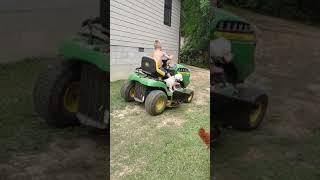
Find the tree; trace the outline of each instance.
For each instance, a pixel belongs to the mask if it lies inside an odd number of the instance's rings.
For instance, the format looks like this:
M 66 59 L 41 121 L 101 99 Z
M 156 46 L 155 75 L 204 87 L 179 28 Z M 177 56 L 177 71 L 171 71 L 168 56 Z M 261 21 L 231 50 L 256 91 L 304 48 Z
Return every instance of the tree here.
M 209 42 L 209 26 L 210 18 L 212 10 L 211 1 L 209 0 L 182 0 L 181 23 L 181 34 L 186 40 L 185 45 L 181 52 L 180 61 L 194 65 L 202 63 L 204 56 L 203 58 L 204 51 L 206 53 Z

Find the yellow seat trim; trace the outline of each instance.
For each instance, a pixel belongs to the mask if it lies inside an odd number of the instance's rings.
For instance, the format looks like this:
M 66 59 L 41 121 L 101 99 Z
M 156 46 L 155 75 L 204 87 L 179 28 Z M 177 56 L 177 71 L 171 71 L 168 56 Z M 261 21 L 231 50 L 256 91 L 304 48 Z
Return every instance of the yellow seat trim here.
M 160 69 L 158 63 L 157 59 L 156 58 L 152 58 L 155 60 L 156 66 L 156 70 L 161 76 L 165 76 L 165 72 Z

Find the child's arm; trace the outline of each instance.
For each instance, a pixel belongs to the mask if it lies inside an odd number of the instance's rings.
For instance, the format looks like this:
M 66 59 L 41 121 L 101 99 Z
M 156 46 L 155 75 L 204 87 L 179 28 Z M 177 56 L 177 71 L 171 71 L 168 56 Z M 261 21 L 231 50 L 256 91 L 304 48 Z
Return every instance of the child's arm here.
M 170 60 L 173 59 L 173 55 L 170 55 L 166 54 L 168 53 L 162 52 L 163 57 L 164 57 Z

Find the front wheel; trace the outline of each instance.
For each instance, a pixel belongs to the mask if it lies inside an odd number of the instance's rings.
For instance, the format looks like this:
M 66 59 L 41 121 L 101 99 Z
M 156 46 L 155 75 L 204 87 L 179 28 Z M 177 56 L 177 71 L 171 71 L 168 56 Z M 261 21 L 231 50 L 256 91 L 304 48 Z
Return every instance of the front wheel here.
M 195 92 L 192 92 L 187 96 L 186 97 L 184 100 L 185 103 L 191 103 L 193 99 L 194 93 Z
M 246 130 L 248 131 L 253 130 L 259 127 L 264 118 L 267 109 L 268 103 L 268 99 L 267 95 L 263 94 L 256 96 L 253 98 L 251 106 L 249 106 L 245 113 L 244 111 L 237 121 L 238 122 L 233 125 L 236 129 L 242 130 Z
M 145 101 L 145 106 L 146 110 L 149 114 L 153 116 L 161 114 L 165 109 L 166 108 L 167 100 L 167 96 L 163 91 L 159 90 L 154 90 L 150 92 Z

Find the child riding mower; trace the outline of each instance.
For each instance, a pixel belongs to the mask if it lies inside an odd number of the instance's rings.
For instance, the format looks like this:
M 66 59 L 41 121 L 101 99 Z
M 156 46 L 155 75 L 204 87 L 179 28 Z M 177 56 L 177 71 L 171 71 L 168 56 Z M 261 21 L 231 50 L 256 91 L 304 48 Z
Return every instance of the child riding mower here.
M 184 66 L 179 64 L 175 64 L 170 67 L 165 63 L 169 60 L 164 60 L 163 67 L 169 71 L 171 75 L 181 74 L 183 79 L 180 83 L 180 87 L 177 87 L 172 93 L 168 88 L 164 80 L 164 77 L 159 73 L 158 68 L 159 70 L 157 61 L 152 58 L 148 57 L 143 57 L 141 63 L 141 67 L 137 68 L 136 71 L 130 74 L 128 80 L 124 82 L 120 92 L 122 97 L 126 102 L 133 101 L 145 103 L 145 108 L 148 113 L 153 116 L 161 114 L 165 109 L 167 107 L 175 107 L 182 103 L 189 103 L 192 101 L 194 93 L 191 89 L 186 89 L 190 82 L 190 73 L 189 69 Z
M 58 127 L 63 127 L 71 125 L 83 124 L 97 128 L 105 129 L 108 127 L 109 117 L 109 66 L 109 1 L 105 0 L 100 0 L 100 17 L 86 20 L 82 24 L 84 30 L 62 42 L 59 51 L 59 57 L 51 62 L 39 75 L 34 87 L 33 95 L 35 111 L 50 125 Z
M 258 128 L 264 118 L 267 109 L 268 101 L 268 97 L 265 92 L 256 88 L 244 86 L 243 83 L 255 69 L 255 58 L 256 38 L 253 26 L 246 21 L 230 13 L 228 13 L 220 9 L 214 9 L 215 17 L 210 26 L 211 30 L 210 40 L 211 74 L 211 89 L 212 107 L 211 112 L 213 112 L 211 119 L 214 126 L 231 126 L 236 129 L 243 130 L 253 130 Z

